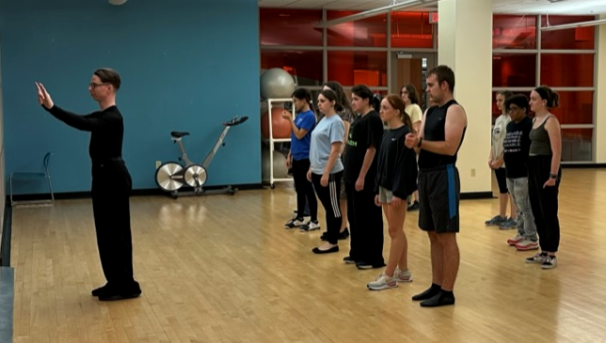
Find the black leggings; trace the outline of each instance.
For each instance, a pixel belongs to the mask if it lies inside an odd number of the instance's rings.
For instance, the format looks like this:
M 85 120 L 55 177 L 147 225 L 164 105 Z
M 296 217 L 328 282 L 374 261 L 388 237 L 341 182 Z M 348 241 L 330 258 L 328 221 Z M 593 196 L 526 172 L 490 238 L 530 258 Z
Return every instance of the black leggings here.
M 539 244 L 542 251 L 549 252 L 557 252 L 559 247 L 560 235 L 560 227 L 558 215 L 558 200 L 559 186 L 561 178 L 561 168 L 558 172 L 558 176 L 556 180 L 555 186 L 550 186 L 544 187 L 545 182 L 549 179 L 551 171 L 551 162 L 552 156 L 530 156 L 528 161 L 529 177 L 528 188 L 529 186 L 529 197 L 539 239 Z
M 292 166 L 292 170 L 297 196 L 297 217 L 302 218 L 305 211 L 306 203 L 307 202 L 312 221 L 317 221 L 317 202 L 315 192 L 311 183 L 307 178 L 307 173 L 310 167 L 310 163 L 309 159 L 295 160 L 293 158 Z
M 312 173 L 312 180 L 319 199 L 325 209 L 327 230 L 327 238 L 328 242 L 335 245 L 338 244 L 338 239 L 342 221 L 342 215 L 340 209 L 339 196 L 340 192 L 341 180 L 343 173 L 342 171 L 330 175 L 328 184 L 326 187 L 321 185 L 321 181 L 322 175 Z

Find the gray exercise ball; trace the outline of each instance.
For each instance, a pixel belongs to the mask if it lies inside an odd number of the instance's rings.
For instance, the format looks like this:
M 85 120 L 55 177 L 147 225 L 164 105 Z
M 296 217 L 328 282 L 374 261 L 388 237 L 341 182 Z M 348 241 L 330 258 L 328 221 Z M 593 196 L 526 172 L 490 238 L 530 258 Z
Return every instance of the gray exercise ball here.
M 293 77 L 286 71 L 280 68 L 273 68 L 266 71 L 261 75 L 260 86 L 262 98 L 266 99 L 275 98 L 290 98 L 296 87 Z

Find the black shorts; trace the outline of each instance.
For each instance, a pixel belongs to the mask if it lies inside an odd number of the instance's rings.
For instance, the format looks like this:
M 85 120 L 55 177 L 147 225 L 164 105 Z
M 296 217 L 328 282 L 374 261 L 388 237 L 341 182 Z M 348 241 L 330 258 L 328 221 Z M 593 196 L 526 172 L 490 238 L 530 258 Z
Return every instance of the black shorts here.
M 418 177 L 418 185 L 420 205 L 419 222 L 419 227 L 425 231 L 434 231 L 437 233 L 459 233 L 459 211 L 460 189 L 460 180 L 458 170 L 454 165 L 448 165 L 439 168 L 427 170 L 421 170 Z
M 504 168 L 499 168 L 494 170 L 498 185 L 500 194 L 507 194 L 508 192 L 506 180 L 506 169 Z

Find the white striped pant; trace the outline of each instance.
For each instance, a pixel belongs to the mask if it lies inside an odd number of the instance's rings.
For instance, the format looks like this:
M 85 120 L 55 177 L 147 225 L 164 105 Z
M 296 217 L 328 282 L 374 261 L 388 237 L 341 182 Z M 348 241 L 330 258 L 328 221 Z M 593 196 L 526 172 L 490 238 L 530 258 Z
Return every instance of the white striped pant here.
M 332 244 L 337 244 L 342 221 L 342 215 L 340 209 L 340 194 L 341 180 L 343 173 L 342 171 L 330 175 L 328 185 L 325 187 L 321 185 L 321 181 L 322 175 L 312 173 L 312 181 L 317 195 L 325 210 L 326 215 L 327 237 L 327 241 Z

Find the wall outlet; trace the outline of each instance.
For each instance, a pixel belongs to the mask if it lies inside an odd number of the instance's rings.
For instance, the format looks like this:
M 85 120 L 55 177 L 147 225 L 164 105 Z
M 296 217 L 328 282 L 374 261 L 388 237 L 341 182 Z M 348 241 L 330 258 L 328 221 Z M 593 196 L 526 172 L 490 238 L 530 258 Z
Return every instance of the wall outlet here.
M 471 171 L 471 177 L 475 177 L 476 176 L 476 172 L 475 168 L 472 168 Z
M 160 168 L 161 164 L 161 161 L 157 160 L 159 161 L 156 161 L 156 169 Z

